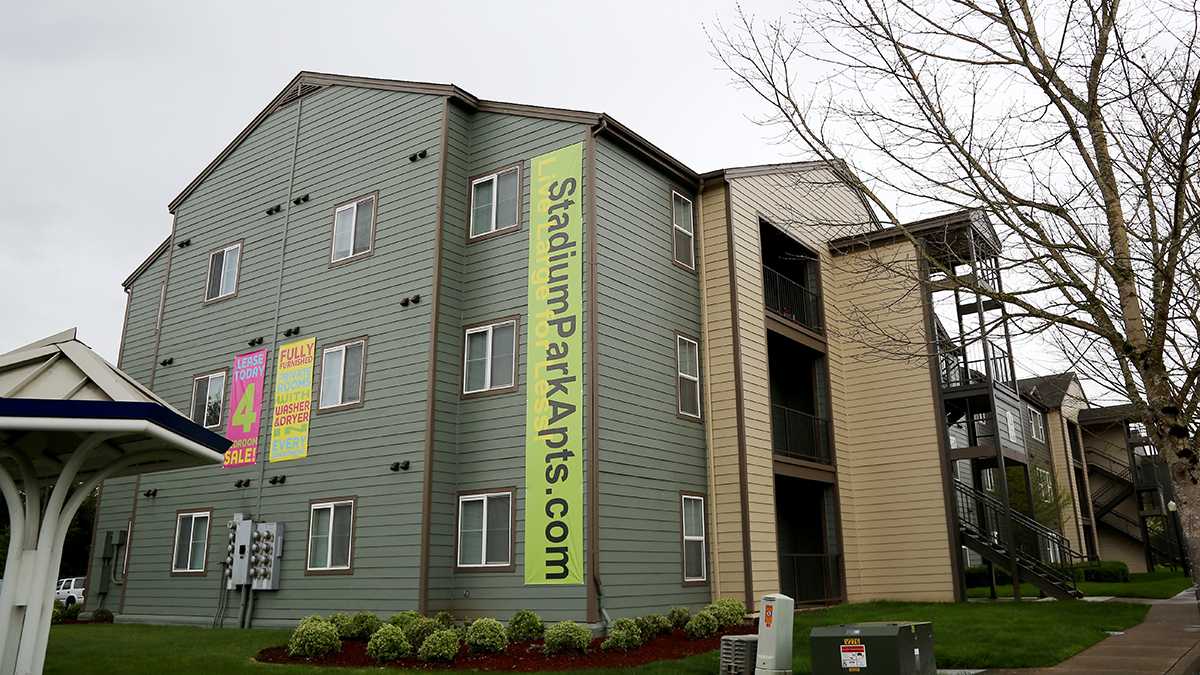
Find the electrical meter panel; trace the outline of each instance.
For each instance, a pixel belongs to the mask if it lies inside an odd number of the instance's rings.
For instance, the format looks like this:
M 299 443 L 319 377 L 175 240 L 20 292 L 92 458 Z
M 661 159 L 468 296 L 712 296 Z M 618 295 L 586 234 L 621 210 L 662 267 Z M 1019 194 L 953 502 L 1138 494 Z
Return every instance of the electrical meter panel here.
M 256 523 L 251 535 L 250 558 L 250 580 L 253 590 L 278 590 L 284 538 L 284 524 L 276 522 Z
M 284 524 L 276 522 L 255 522 L 239 512 L 228 524 L 228 539 L 226 565 L 226 588 L 232 590 L 248 584 L 254 590 L 279 590 L 279 572 L 283 548 Z

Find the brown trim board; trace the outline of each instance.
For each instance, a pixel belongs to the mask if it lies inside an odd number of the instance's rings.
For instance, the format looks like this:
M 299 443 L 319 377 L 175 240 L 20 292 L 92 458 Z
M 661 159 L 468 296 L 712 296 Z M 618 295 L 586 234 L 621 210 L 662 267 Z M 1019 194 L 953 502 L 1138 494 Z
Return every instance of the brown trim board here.
M 438 162 L 438 188 L 439 194 L 436 212 L 431 298 L 430 344 L 428 352 L 425 439 L 423 454 L 423 464 L 418 597 L 418 611 L 423 614 L 427 612 L 428 604 L 430 525 L 432 509 L 432 485 L 436 402 L 437 353 L 439 333 L 440 307 L 443 269 L 442 262 L 445 221 L 446 183 L 448 144 L 448 129 L 450 110 L 450 98 L 443 98 L 441 134 Z
M 741 347 L 739 325 L 740 320 L 736 270 L 733 224 L 731 203 L 732 199 L 731 183 L 725 180 L 725 209 L 727 244 L 727 258 L 730 289 L 731 324 L 734 362 L 735 394 L 739 467 L 739 481 L 744 587 L 744 600 L 749 611 L 754 611 L 753 569 L 751 557 L 747 461 L 747 456 Z
M 928 268 L 922 251 L 914 244 L 914 252 L 917 257 L 918 269 L 920 276 L 921 306 L 926 335 L 926 353 L 934 411 L 943 487 L 943 495 L 951 566 L 953 577 L 953 594 L 956 602 L 966 601 L 965 582 L 961 567 L 961 545 L 958 534 L 957 517 L 953 499 L 953 477 L 950 471 L 950 450 L 946 432 L 941 423 L 945 407 L 941 391 L 935 340 L 936 332 L 928 282 Z
M 600 619 L 599 597 L 601 586 L 599 571 L 599 537 L 598 470 L 599 464 L 598 429 L 598 359 L 597 244 L 598 226 L 595 207 L 597 188 L 595 177 L 595 156 L 597 147 L 594 128 L 585 138 L 584 183 L 584 228 L 586 239 L 586 286 L 587 300 L 585 308 L 586 398 L 585 408 L 586 430 L 585 474 L 586 478 L 586 510 L 585 541 L 587 576 L 586 618 L 589 623 L 597 623 Z

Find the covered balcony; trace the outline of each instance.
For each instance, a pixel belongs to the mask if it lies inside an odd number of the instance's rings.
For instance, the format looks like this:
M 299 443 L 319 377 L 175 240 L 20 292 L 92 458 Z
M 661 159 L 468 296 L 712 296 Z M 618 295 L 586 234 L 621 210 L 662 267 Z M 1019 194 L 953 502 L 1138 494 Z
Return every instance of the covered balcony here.
M 819 279 L 819 259 L 817 255 L 771 224 L 762 221 L 760 230 L 763 270 L 764 303 L 767 311 L 785 320 L 817 333 L 823 332 L 823 325 Z
M 823 464 L 833 464 L 830 437 L 830 424 L 827 412 L 825 359 L 823 355 L 775 333 L 769 333 L 768 342 L 773 450 L 776 455 Z

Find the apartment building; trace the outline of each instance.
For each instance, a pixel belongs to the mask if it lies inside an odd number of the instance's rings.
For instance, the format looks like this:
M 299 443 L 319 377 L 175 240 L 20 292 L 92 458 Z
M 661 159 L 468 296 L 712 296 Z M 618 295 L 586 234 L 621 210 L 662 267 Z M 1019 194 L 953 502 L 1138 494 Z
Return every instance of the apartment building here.
M 237 513 L 280 527 L 270 585 L 239 599 L 255 625 L 285 625 L 315 611 L 450 611 L 465 618 L 532 607 L 551 620 L 602 621 L 730 596 L 747 600 L 781 590 L 808 604 L 873 599 L 961 600 L 963 567 L 971 555 L 1018 567 L 1053 593 L 1066 593 L 1055 569 L 1075 541 L 1009 507 L 1009 483 L 1024 481 L 1029 495 L 1055 465 L 1043 402 L 1018 388 L 1003 307 L 963 292 L 966 277 L 999 284 L 999 240 L 982 213 L 966 212 L 912 223 L 907 236 L 880 227 L 843 166 L 816 162 L 735 168 L 699 174 L 607 115 L 483 100 L 455 86 L 300 72 L 170 204 L 173 232 L 123 283 L 129 296 L 118 366 L 196 421 L 234 441 L 224 465 L 106 481 L 100 498 L 89 577 L 89 609 L 104 605 L 126 621 L 206 623 L 240 614 L 227 585 L 228 525 Z M 913 355 L 884 354 L 878 340 L 904 335 Z
M 1090 484 L 1090 506 L 1100 558 L 1125 562 L 1133 572 L 1153 571 L 1158 566 L 1187 567 L 1176 512 L 1172 509 L 1174 494 L 1167 464 L 1149 439 L 1144 425 L 1131 404 L 1090 407 L 1079 412 L 1084 461 Z

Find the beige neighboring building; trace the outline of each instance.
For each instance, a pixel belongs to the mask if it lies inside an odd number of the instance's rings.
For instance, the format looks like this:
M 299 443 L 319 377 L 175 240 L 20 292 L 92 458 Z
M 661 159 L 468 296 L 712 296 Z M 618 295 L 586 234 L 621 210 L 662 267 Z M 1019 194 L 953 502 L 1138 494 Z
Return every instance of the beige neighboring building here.
M 1153 571 L 1156 566 L 1183 566 L 1177 519 L 1169 507 L 1173 498 L 1173 490 L 1165 462 L 1148 438 L 1133 405 L 1125 404 L 1090 408 L 1080 411 L 1078 416 L 1090 490 L 1090 503 L 1099 555 L 1102 560 L 1119 560 L 1127 564 L 1131 572 Z
M 1026 439 L 1037 422 L 1017 387 L 1004 307 L 967 293 L 962 283 L 970 276 L 998 285 L 999 238 L 980 212 L 962 212 L 908 224 L 919 244 L 894 229 L 879 228 L 862 199 L 821 162 L 724 169 L 703 176 L 699 219 L 706 390 L 708 394 L 713 593 L 748 601 L 779 590 L 806 604 L 878 599 L 948 601 L 964 598 L 963 567 L 965 561 L 984 559 L 1012 566 L 1053 596 L 1070 596 L 1069 577 L 1054 562 L 1070 558 L 1071 543 L 1052 527 L 1025 523 L 990 492 L 1008 484 L 1002 464 L 1032 482 Z M 990 533 L 1010 532 L 997 522 L 1015 517 L 1030 546 L 1006 546 Z M 918 244 L 932 253 L 943 269 L 934 271 L 918 253 Z

